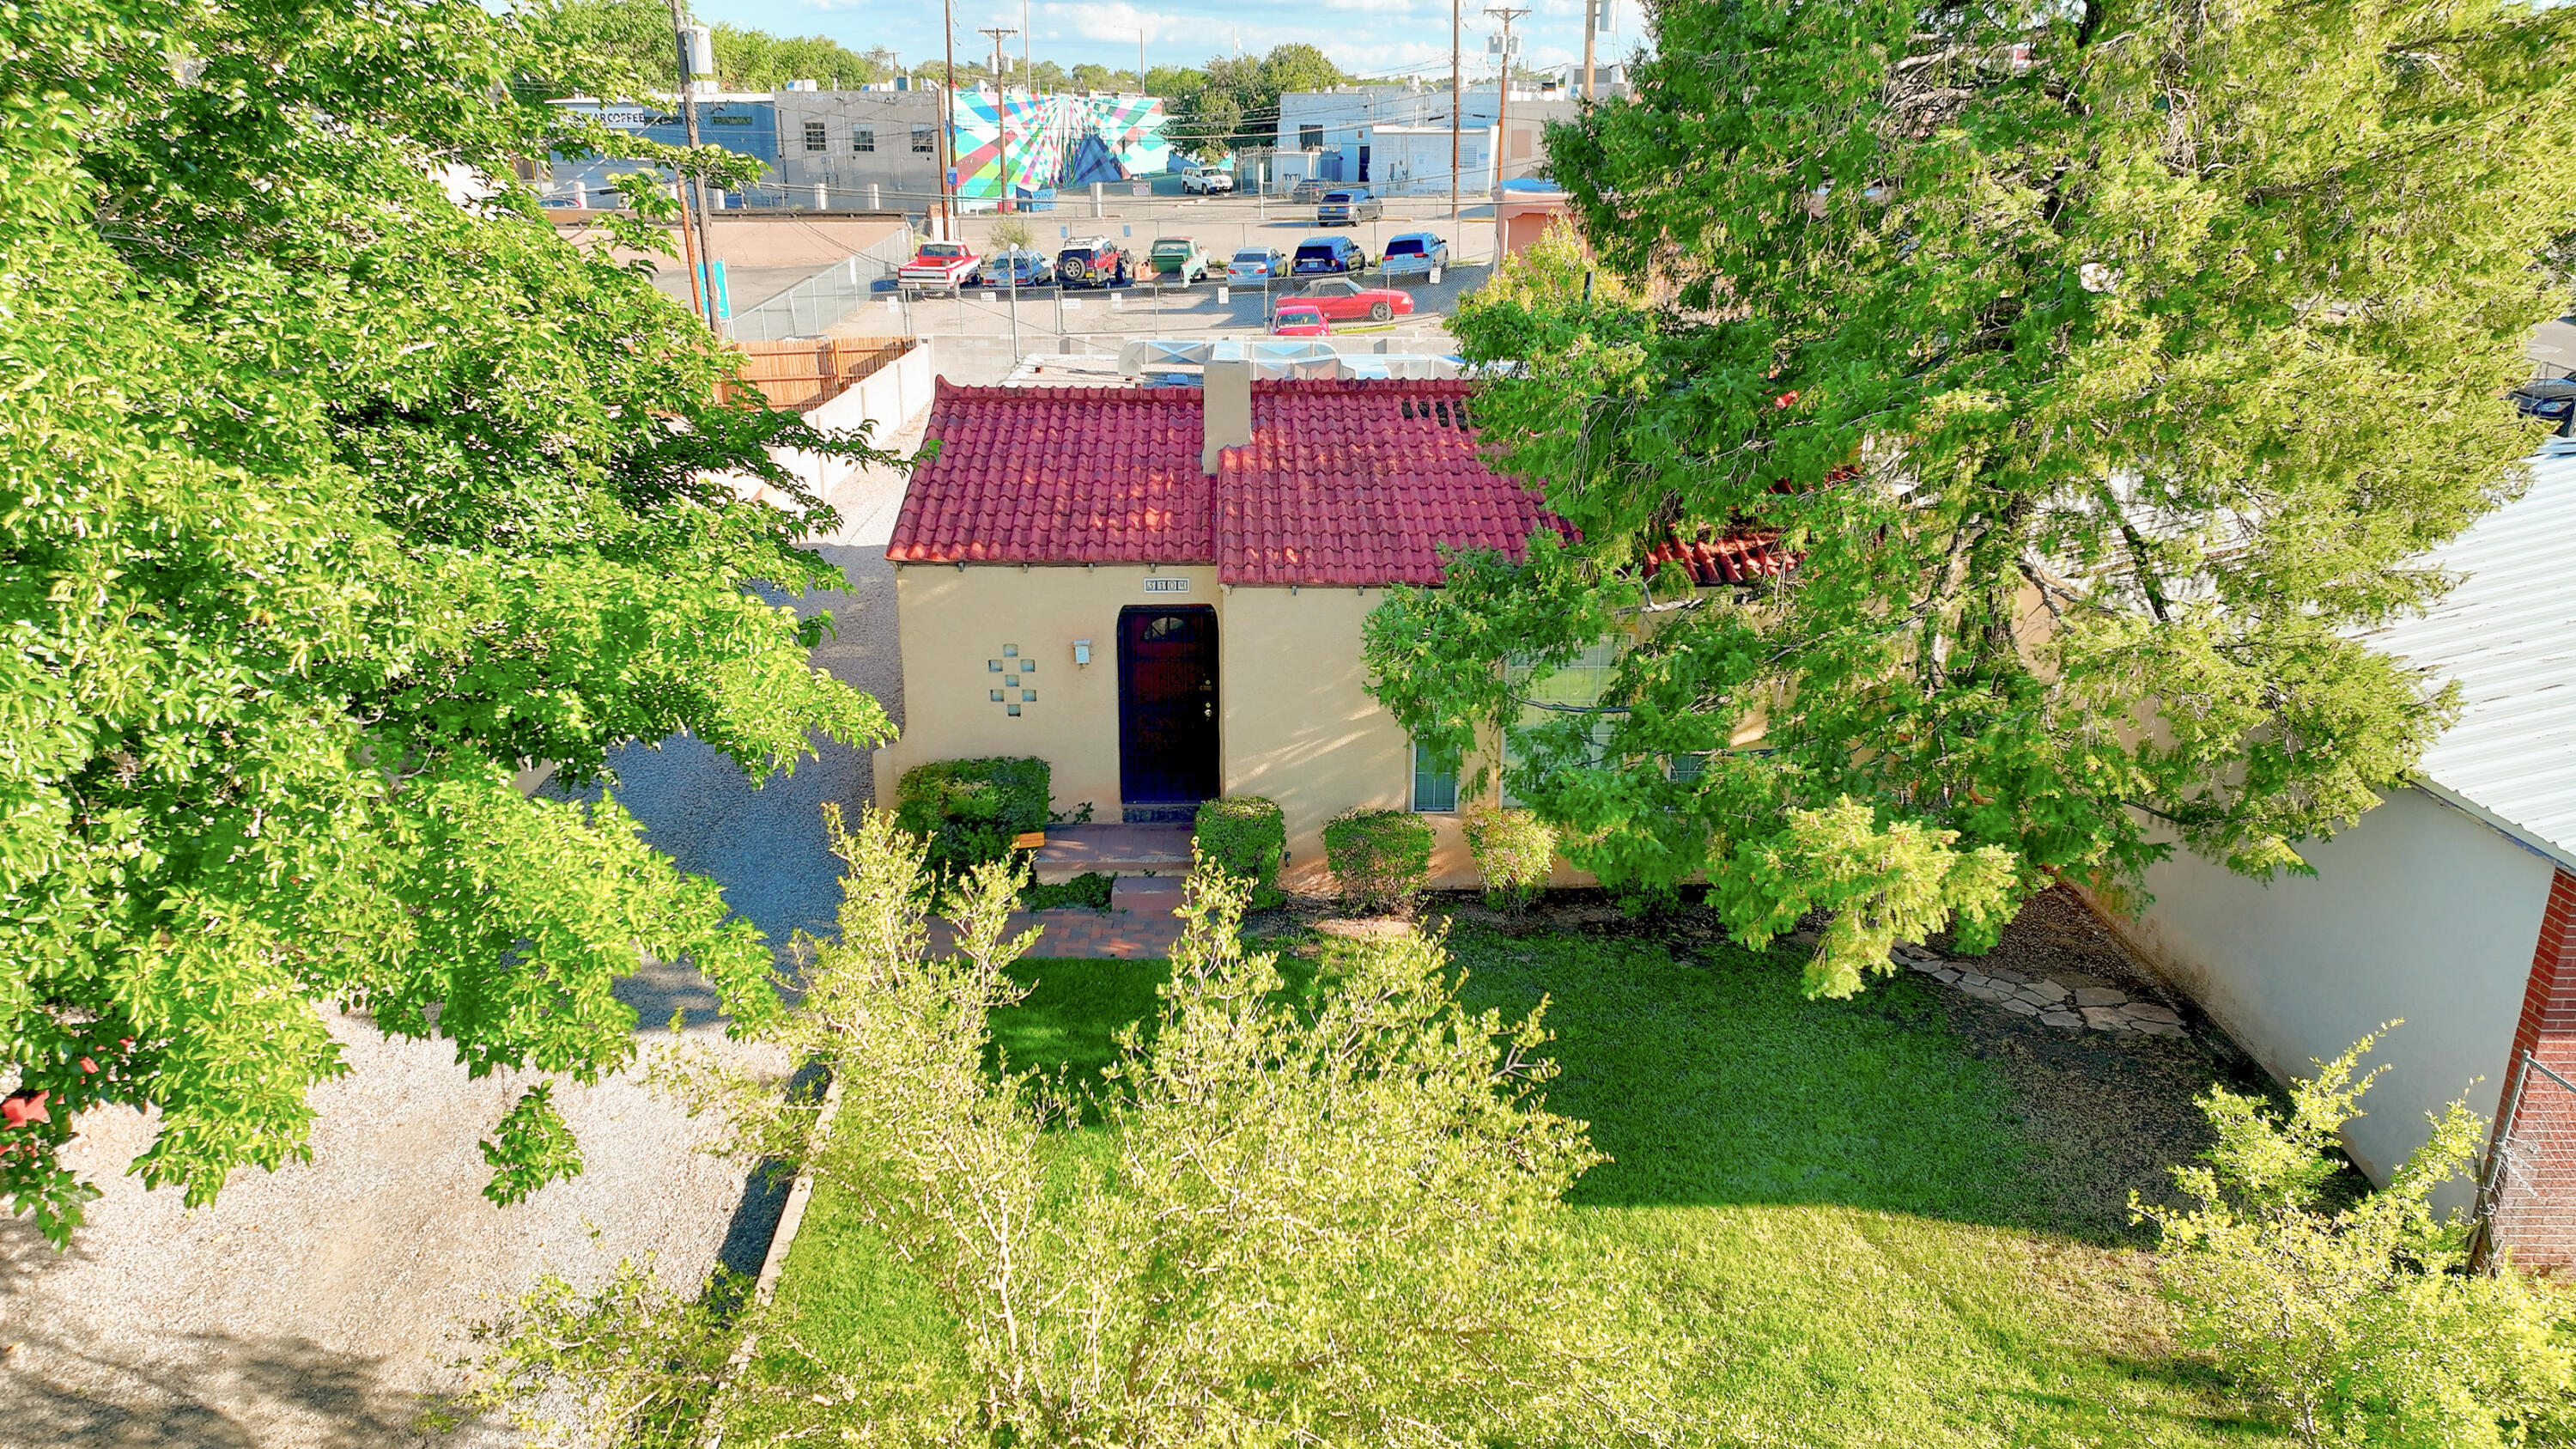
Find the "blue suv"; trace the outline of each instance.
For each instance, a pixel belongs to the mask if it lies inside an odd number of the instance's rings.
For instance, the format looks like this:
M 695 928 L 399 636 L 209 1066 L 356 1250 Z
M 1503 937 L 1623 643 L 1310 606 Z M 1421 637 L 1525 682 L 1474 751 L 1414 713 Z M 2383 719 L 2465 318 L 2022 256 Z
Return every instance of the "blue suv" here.
M 1365 251 L 1349 237 L 1335 235 L 1310 238 L 1298 245 L 1289 269 L 1293 276 L 1340 274 L 1365 270 L 1368 264 Z

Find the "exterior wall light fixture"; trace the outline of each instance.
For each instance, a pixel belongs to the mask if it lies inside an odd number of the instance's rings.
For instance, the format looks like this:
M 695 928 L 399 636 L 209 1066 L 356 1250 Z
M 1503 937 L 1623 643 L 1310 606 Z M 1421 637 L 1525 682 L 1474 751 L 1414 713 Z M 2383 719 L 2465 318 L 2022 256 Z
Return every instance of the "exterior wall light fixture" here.
M 1087 666 L 1091 661 L 1091 641 L 1085 639 L 1073 641 L 1073 662 L 1078 666 Z

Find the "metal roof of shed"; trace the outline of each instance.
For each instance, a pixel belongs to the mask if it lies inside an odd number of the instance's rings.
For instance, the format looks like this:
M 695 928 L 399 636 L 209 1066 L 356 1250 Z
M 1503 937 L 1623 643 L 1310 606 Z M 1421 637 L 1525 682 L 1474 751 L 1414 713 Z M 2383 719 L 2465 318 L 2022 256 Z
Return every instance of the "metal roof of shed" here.
M 2462 716 L 2426 753 L 2419 769 L 2429 792 L 2456 804 L 2566 865 L 2576 868 L 2576 441 L 2552 441 L 2531 463 L 2531 482 L 2523 497 L 2495 511 L 2431 555 L 2431 561 L 2467 577 L 2425 615 L 2375 630 L 2370 642 L 2461 685 Z

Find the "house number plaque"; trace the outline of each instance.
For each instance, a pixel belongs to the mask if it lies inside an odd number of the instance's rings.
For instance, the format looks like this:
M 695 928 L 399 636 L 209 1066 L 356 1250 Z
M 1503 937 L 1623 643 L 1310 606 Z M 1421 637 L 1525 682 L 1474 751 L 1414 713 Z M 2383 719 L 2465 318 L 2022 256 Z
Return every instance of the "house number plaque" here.
M 1144 591 L 1151 593 L 1172 593 L 1188 591 L 1189 581 L 1186 577 L 1149 577 L 1143 583 Z

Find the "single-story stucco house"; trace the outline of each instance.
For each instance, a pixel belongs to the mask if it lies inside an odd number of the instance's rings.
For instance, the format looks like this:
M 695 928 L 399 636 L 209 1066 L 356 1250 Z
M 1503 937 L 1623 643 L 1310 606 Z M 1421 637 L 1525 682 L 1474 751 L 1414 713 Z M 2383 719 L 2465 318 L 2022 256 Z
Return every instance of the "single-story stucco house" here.
M 2576 1094 L 2541 1071 L 2517 1072 L 2524 1055 L 2576 1082 L 2576 759 L 2576 445 L 2556 442 L 2534 462 L 2531 487 L 2432 556 L 2466 580 L 2429 612 L 2379 630 L 2371 642 L 2462 688 L 2463 715 L 2424 756 L 2415 788 L 2399 790 L 2337 837 L 2300 847 L 2316 875 L 2256 883 L 2181 850 L 2146 876 L 2152 899 L 2129 930 L 2134 943 L 2276 1077 L 2304 1076 L 2386 1021 L 2403 1019 L 2373 1060 L 2386 1068 L 2345 1135 L 2350 1156 L 2380 1182 L 2429 1136 L 2426 1115 L 2459 1098 L 2493 1119 L 2519 1099 L 2495 1230 L 2528 1264 L 2576 1265 Z
M 1435 825 L 1434 885 L 1479 883 L 1463 841 L 1461 783 L 1476 766 L 1440 772 L 1367 692 L 1361 628 L 1390 586 L 1440 583 L 1442 549 L 1489 548 L 1520 557 L 1533 530 L 1555 524 L 1534 491 L 1489 469 L 1477 450 L 1467 381 L 1386 379 L 1256 380 L 1249 362 L 1209 361 L 1203 387 L 995 388 L 940 385 L 925 434 L 939 450 L 915 475 L 891 539 L 905 685 L 906 731 L 879 756 L 876 779 L 890 783 L 926 760 L 1029 754 L 1050 762 L 1055 810 L 1109 822 L 1185 821 L 1203 798 L 1255 794 L 1278 801 L 1286 818 L 1289 884 L 1323 885 L 1322 826 L 1355 805 L 1419 811 Z M 1698 547 L 1676 555 L 1707 583 L 1734 582 L 1755 563 L 1738 550 Z

